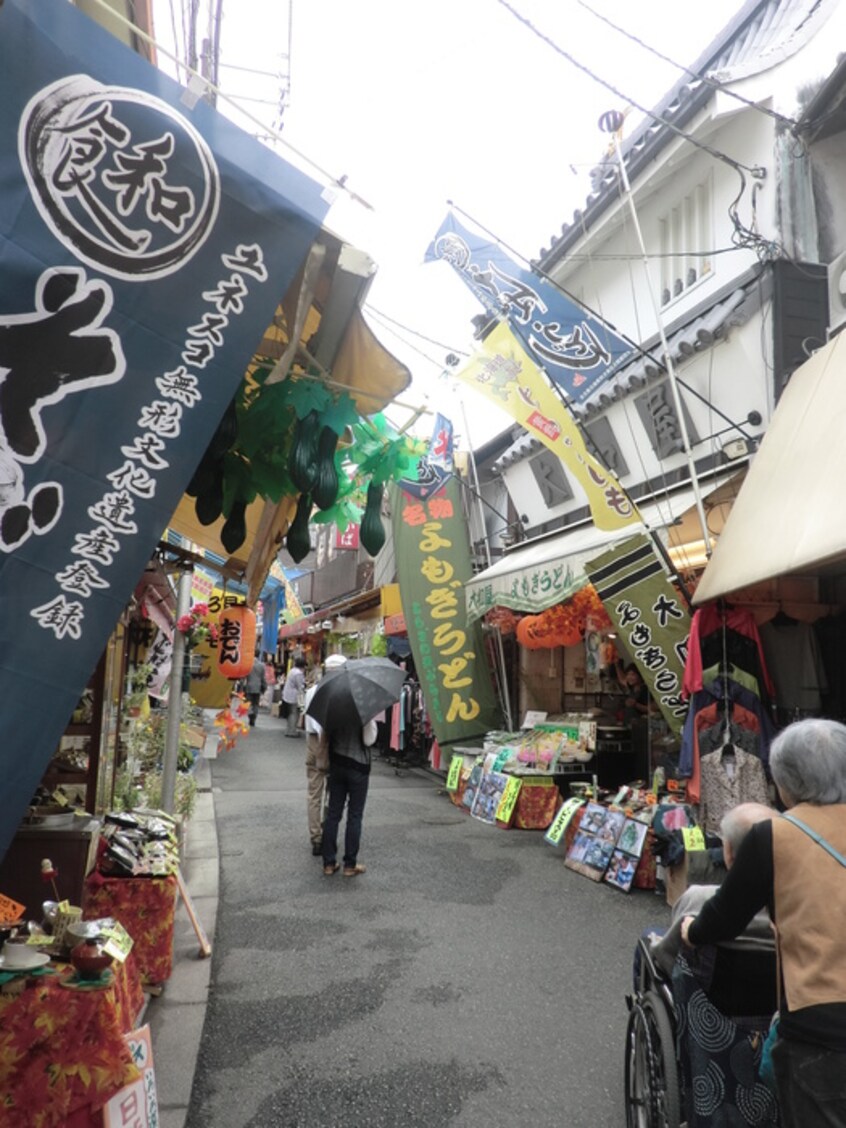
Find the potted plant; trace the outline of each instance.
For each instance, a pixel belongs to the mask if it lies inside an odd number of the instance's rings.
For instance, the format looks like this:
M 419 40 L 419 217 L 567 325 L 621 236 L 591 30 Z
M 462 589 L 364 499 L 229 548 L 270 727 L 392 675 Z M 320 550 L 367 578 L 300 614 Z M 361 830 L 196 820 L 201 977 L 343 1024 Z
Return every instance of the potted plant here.
M 132 670 L 129 677 L 129 690 L 126 695 L 124 704 L 128 715 L 132 717 L 140 716 L 142 708 L 148 696 L 148 689 L 153 670 L 152 664 L 142 663 Z

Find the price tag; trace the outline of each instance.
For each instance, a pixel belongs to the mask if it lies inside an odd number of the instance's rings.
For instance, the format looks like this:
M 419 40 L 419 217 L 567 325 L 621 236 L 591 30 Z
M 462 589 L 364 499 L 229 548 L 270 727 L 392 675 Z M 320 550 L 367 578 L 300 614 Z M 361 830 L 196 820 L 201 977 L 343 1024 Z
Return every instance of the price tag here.
M 52 793 L 51 797 L 58 806 L 65 807 L 68 805 L 68 799 L 58 788 Z
M 584 804 L 585 800 L 580 797 L 571 797 L 563 803 L 544 836 L 544 840 L 555 846 L 559 845 L 566 829 L 577 810 Z
M 451 760 L 446 783 L 446 790 L 449 792 L 455 792 L 458 788 L 460 780 L 460 775 L 463 764 L 463 754 L 453 755 Z
M 69 900 L 63 900 L 57 904 L 56 912 L 57 916 L 61 914 L 65 914 L 69 912 L 71 907 Z
M 104 950 L 121 964 L 125 961 L 133 945 L 133 939 L 119 922 L 115 922 L 101 931 L 100 935 L 105 939 Z
M 503 793 L 495 815 L 496 820 L 508 824 L 511 820 L 518 796 L 522 787 L 522 780 L 512 776 L 508 781 Z
M 0 894 L 0 922 L 5 923 L 15 923 L 22 917 L 25 912 L 26 906 L 1 893 Z
M 506 762 L 508 761 L 512 754 L 512 750 L 509 748 L 503 748 L 496 756 L 491 770 L 495 772 L 501 772 Z
M 684 845 L 687 852 L 691 852 L 702 851 L 706 849 L 706 845 L 703 833 L 699 826 L 682 828 L 682 833 Z

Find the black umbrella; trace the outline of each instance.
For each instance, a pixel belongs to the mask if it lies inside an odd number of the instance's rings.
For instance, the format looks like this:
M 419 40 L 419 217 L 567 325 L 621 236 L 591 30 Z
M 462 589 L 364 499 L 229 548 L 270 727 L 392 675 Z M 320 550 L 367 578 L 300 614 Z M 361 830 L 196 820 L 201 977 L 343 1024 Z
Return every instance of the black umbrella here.
M 307 713 L 325 729 L 333 729 L 350 725 L 362 725 L 399 700 L 407 672 L 388 659 L 382 658 L 366 658 L 349 661 L 342 667 L 327 672 L 319 684 L 307 709 Z

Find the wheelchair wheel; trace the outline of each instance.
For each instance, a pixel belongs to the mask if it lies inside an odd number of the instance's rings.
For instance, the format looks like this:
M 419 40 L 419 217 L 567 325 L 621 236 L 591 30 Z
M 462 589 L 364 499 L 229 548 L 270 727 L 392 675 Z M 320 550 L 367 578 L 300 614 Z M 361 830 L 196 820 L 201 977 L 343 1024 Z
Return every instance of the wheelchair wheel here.
M 664 1003 L 655 993 L 650 991 L 632 1004 L 627 1027 L 625 1061 L 626 1121 L 627 1128 L 679 1128 L 681 1115 L 677 1065 L 673 1030 Z

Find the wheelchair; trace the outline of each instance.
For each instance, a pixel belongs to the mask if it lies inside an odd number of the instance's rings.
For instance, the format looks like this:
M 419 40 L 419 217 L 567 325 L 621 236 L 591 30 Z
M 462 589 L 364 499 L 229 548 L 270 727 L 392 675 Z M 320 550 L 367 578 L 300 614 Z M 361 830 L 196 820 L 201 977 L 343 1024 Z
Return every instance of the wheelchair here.
M 677 1014 L 670 982 L 654 961 L 648 940 L 641 938 L 638 942 L 640 967 L 635 994 L 626 998 L 629 1012 L 626 1031 L 624 1064 L 626 1128 L 680 1128 L 682 1121 L 682 1099 L 680 1075 L 676 1051 Z
M 753 1124 L 763 1128 L 778 1128 L 779 1114 L 775 1097 L 757 1077 L 760 1052 L 772 1014 L 758 1018 L 732 1018 L 718 1011 L 706 997 L 682 954 L 675 963 L 672 981 L 655 963 L 648 939 L 638 940 L 639 970 L 635 993 L 627 997 L 628 1013 L 625 1047 L 625 1092 L 626 1128 L 680 1128 L 684 1124 L 734 1124 Z M 691 1025 L 690 1008 L 695 1001 L 707 1038 L 695 1035 Z M 775 985 L 775 952 L 764 957 Z

